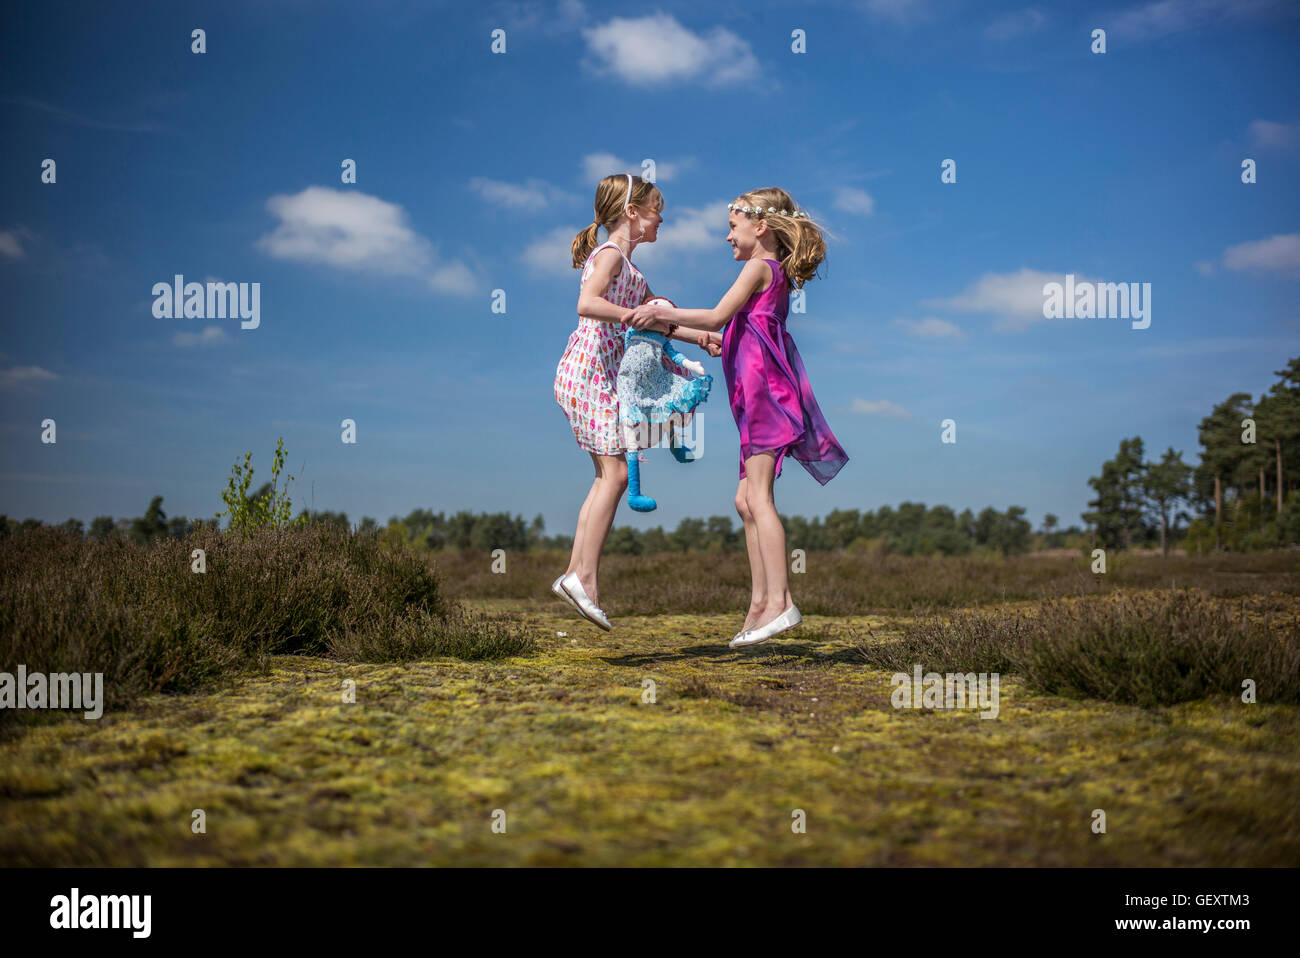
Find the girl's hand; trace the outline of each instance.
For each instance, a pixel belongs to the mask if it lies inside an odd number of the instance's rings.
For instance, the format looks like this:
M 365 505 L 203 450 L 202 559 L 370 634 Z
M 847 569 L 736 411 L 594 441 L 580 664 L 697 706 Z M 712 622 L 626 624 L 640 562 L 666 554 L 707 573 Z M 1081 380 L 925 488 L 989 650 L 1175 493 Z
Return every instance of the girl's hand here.
M 647 304 L 636 307 L 627 322 L 636 329 L 654 328 L 658 331 L 666 331 L 668 323 L 673 321 L 674 308 L 656 304 Z
M 643 330 L 650 328 L 656 321 L 644 312 L 645 307 L 636 307 L 628 316 L 624 321 L 626 325 L 634 329 Z
M 721 353 L 721 346 L 722 338 L 720 334 L 716 332 L 702 334 L 697 338 L 697 343 L 701 348 L 706 350 L 711 357 L 718 357 Z

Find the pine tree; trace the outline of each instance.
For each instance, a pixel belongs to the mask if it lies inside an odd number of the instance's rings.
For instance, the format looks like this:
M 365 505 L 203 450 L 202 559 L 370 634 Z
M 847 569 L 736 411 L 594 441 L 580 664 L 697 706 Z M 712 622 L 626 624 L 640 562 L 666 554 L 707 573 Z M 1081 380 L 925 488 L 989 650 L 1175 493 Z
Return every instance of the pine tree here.
M 1221 528 L 1223 520 L 1223 494 L 1225 485 L 1232 487 L 1249 452 L 1241 441 L 1243 420 L 1251 415 L 1250 394 L 1238 392 L 1215 406 L 1210 415 L 1202 420 L 1198 429 L 1198 437 L 1203 450 L 1200 456 L 1201 460 L 1194 473 L 1195 496 L 1205 515 L 1213 514 L 1216 534 L 1216 547 L 1221 547 Z
M 1177 503 L 1188 499 L 1191 493 L 1191 480 L 1192 468 L 1182 461 L 1182 454 L 1169 447 L 1160 462 L 1148 464 L 1145 471 L 1144 491 L 1146 500 L 1158 516 L 1160 524 L 1160 546 L 1163 557 L 1168 555 L 1169 523 L 1170 511 Z M 1175 523 L 1179 515 L 1186 516 L 1185 512 L 1175 516 Z
M 1143 445 L 1140 437 L 1121 440 L 1117 457 L 1104 463 L 1100 477 L 1092 477 L 1087 482 L 1097 491 L 1097 498 L 1087 503 L 1093 509 L 1081 515 L 1085 521 L 1096 528 L 1096 534 L 1106 548 L 1131 548 L 1135 530 L 1141 530 L 1145 497 L 1143 482 L 1145 467 L 1142 461 Z

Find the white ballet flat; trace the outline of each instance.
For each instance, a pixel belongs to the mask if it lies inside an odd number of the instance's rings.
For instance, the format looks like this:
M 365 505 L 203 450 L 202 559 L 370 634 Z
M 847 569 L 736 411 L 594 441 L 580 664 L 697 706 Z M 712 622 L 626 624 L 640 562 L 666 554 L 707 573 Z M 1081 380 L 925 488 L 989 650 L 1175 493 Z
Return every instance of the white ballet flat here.
M 739 632 L 729 641 L 728 646 L 734 648 L 742 644 L 741 640 L 749 635 L 749 630 L 743 630 Z M 743 644 L 749 644 L 751 643 L 745 642 Z
M 552 583 L 551 589 L 554 594 L 563 599 L 576 611 L 582 615 L 582 610 L 570 595 L 562 588 L 561 581 L 564 577 L 564 573 Z
M 604 630 L 609 631 L 612 627 L 602 610 L 591 601 L 576 574 L 571 572 L 561 577 L 560 586 L 577 606 L 580 613 L 586 618 Z
M 780 615 L 765 625 L 755 629 L 743 632 L 729 642 L 729 647 L 735 648 L 758 644 L 793 628 L 802 622 L 801 614 L 795 605 L 792 605 Z

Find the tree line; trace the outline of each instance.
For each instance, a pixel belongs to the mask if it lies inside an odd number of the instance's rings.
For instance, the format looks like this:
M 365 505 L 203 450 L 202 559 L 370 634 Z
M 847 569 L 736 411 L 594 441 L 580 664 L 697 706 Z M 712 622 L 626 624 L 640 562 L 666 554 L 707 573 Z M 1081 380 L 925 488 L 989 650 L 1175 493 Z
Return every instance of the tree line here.
M 948 507 L 905 502 L 896 509 L 886 505 L 877 510 L 834 510 L 824 518 L 783 515 L 789 547 L 807 551 L 880 549 L 905 555 L 935 554 L 964 555 L 981 548 L 1008 554 L 1019 554 L 1036 547 L 1078 547 L 1082 529 L 1056 529 L 1056 516 L 1048 515 L 1036 539 L 1022 507 L 1012 506 L 1004 513 L 989 507 L 976 514 L 968 509 L 958 514 Z M 520 515 L 462 511 L 452 514 L 417 508 L 403 518 L 393 516 L 383 528 L 370 516 L 353 525 L 345 512 L 302 510 L 299 520 L 330 523 L 424 550 L 524 551 L 572 549 L 572 537 L 565 535 L 547 536 L 541 513 L 528 522 Z M 743 527 L 727 515 L 683 519 L 671 531 L 658 526 L 643 530 L 620 525 L 611 531 L 606 551 L 625 554 L 729 551 L 745 549 Z M 87 529 L 79 519 L 69 519 L 62 527 L 102 542 L 114 537 L 142 543 L 166 536 L 183 538 L 198 526 L 217 524 L 210 520 L 165 516 L 162 496 L 154 496 L 144 516 L 136 519 L 97 517 Z M 20 522 L 0 516 L 0 533 L 43 524 L 34 518 Z M 254 500 L 272 493 L 269 482 L 253 495 Z
M 955 512 L 949 507 L 907 502 L 874 510 L 833 510 L 825 518 L 782 515 L 789 549 L 879 551 L 908 555 L 964 555 L 981 550 L 1013 555 L 1039 548 L 1120 549 L 1156 545 L 1166 554 L 1176 540 L 1191 552 L 1269 548 L 1300 544 L 1300 358 L 1291 358 L 1267 392 L 1254 402 L 1249 393 L 1237 392 L 1215 406 L 1199 425 L 1200 462 L 1194 467 L 1184 462 L 1182 453 L 1169 446 L 1158 461 L 1147 462 L 1141 437 L 1122 439 L 1116 456 L 1102 464 L 1100 475 L 1087 479 L 1095 494 L 1082 516 L 1086 528 L 1058 529 L 1058 517 L 1047 513 L 1041 531 L 1034 533 L 1022 507 Z M 368 516 L 352 527 L 345 512 L 302 510 L 292 522 L 326 522 L 425 550 L 526 551 L 571 549 L 570 535 L 546 536 L 542 514 L 529 521 L 508 513 L 437 512 L 417 508 L 403 518 L 393 516 L 384 527 Z M 639 554 L 744 550 L 743 528 L 729 516 L 682 519 L 675 529 L 614 527 L 606 545 L 610 553 Z M 71 518 L 61 526 L 99 541 L 117 538 L 143 543 L 167 536 L 183 538 L 202 525 L 220 526 L 218 519 L 167 518 L 156 495 L 143 516 L 131 519 L 98 516 L 87 527 Z M 222 498 L 241 525 L 289 521 L 289 498 L 276 484 L 284 453 L 281 439 L 272 469 L 273 480 L 250 494 L 251 452 L 235 468 Z M 35 518 L 20 521 L 0 515 L 0 536 L 44 524 Z
M 1255 402 L 1249 393 L 1237 392 L 1215 406 L 1199 424 L 1200 462 L 1194 467 L 1182 461 L 1182 452 L 1167 447 L 1159 461 L 1145 462 L 1142 438 L 1122 438 L 1116 456 L 1102 464 L 1101 474 L 1088 480 L 1096 495 L 1082 517 L 1102 547 L 1123 549 L 1139 545 L 1158 545 L 1166 555 L 1175 537 L 1190 551 L 1200 553 L 1215 549 L 1239 550 L 1280 547 L 1300 543 L 1300 385 L 1300 358 L 1291 358 L 1284 369 L 1273 373 L 1280 378 Z

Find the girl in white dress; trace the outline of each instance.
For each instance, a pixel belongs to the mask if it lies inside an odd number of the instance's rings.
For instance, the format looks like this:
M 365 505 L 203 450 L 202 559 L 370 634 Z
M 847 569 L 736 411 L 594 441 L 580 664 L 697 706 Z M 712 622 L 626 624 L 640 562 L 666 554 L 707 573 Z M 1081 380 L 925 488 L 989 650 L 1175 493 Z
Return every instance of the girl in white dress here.
M 554 397 L 565 413 L 578 446 L 591 455 L 596 476 L 580 511 L 568 569 L 552 584 L 552 592 L 569 602 L 585 617 L 607 631 L 611 627 L 598 602 L 598 564 L 619 503 L 627 487 L 626 447 L 621 432 L 616 383 L 628 327 L 643 328 L 651 321 L 628 322 L 634 309 L 653 297 L 642 274 L 629 260 L 638 244 L 655 242 L 665 199 L 655 184 L 631 174 L 615 174 L 605 177 L 596 188 L 593 223 L 577 235 L 572 243 L 573 267 L 582 271 L 577 309 L 579 321 L 558 364 L 554 384 Z M 705 332 L 678 326 L 669 333 L 670 338 L 697 343 Z M 602 225 L 610 232 L 607 242 L 598 245 L 598 230 Z M 711 343 L 705 348 L 717 356 Z

